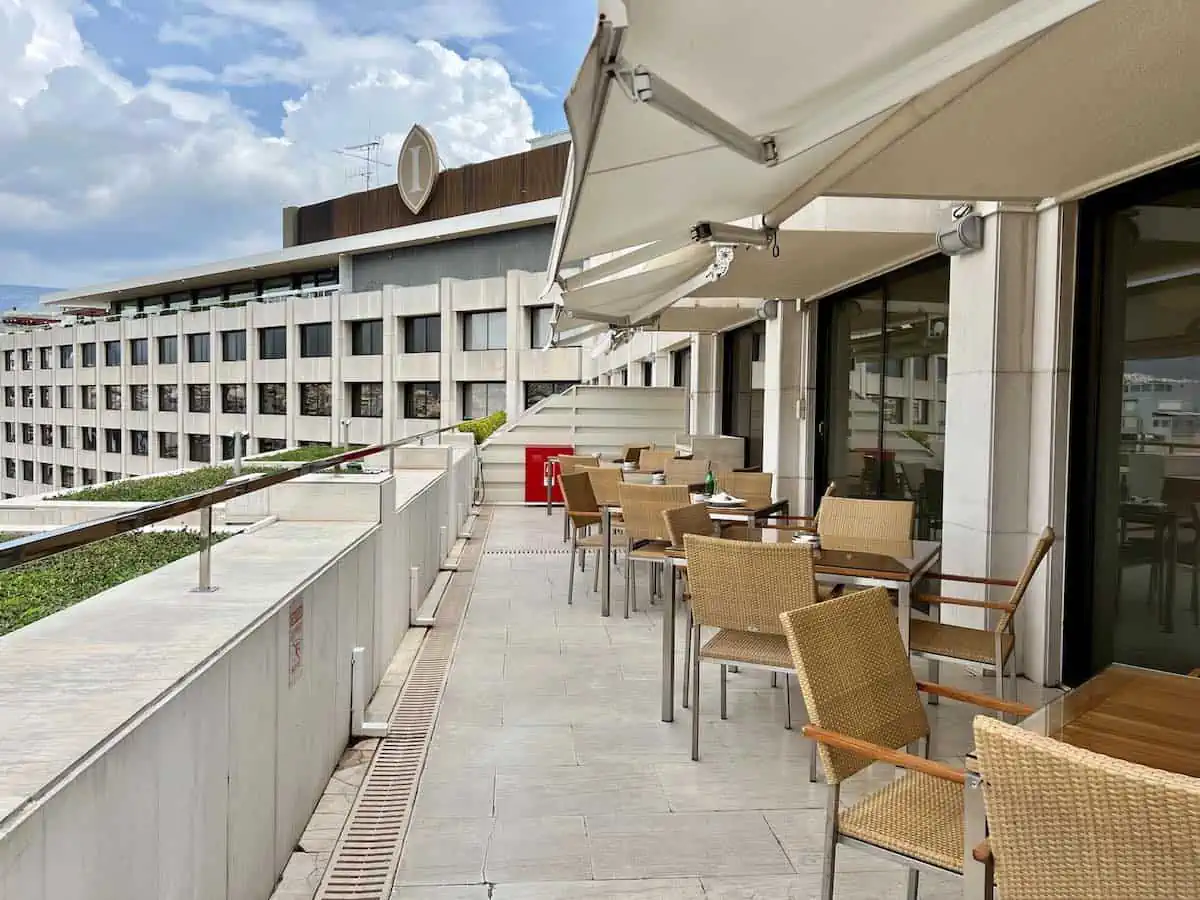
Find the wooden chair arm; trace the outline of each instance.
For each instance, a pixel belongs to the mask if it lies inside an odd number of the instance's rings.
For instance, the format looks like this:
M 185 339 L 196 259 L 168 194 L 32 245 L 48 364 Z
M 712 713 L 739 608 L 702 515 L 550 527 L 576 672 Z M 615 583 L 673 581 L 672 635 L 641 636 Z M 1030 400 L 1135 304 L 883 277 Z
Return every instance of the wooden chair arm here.
M 978 863 L 986 864 L 992 861 L 992 854 L 989 841 L 986 839 L 972 849 L 972 858 Z
M 1008 603 L 975 600 L 949 597 L 937 595 L 918 594 L 913 596 L 913 601 L 941 605 L 952 605 L 999 610 L 1009 612 L 1013 610 L 1012 604 Z
M 937 572 L 930 572 L 925 576 L 931 579 L 964 583 L 1004 587 L 1016 587 L 1018 582 L 1014 580 L 971 576 Z
M 1024 717 L 1029 716 L 1035 711 L 1034 707 L 1025 704 L 994 698 L 989 696 L 955 688 L 946 685 L 921 681 L 916 682 L 918 690 L 930 694 L 971 704 L 983 708 Z
M 887 763 L 934 777 L 960 784 L 965 784 L 965 773 L 942 763 L 926 759 L 903 751 L 891 749 L 813 725 L 806 725 L 801 729 L 804 735 L 814 740 L 855 754 L 859 756 Z

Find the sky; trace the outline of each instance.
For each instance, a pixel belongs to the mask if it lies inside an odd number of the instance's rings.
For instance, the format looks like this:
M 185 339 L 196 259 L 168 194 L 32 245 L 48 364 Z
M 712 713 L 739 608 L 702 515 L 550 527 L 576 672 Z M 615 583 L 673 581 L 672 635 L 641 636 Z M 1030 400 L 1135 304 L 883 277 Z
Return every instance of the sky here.
M 0 284 L 78 287 L 279 248 L 282 209 L 362 189 L 337 149 L 378 138 L 383 141 L 382 161 L 391 162 L 414 121 L 431 129 L 446 167 L 522 151 L 532 136 L 565 128 L 561 104 L 595 26 L 594 0 L 0 0 Z M 380 167 L 380 183 L 394 178 L 394 169 Z

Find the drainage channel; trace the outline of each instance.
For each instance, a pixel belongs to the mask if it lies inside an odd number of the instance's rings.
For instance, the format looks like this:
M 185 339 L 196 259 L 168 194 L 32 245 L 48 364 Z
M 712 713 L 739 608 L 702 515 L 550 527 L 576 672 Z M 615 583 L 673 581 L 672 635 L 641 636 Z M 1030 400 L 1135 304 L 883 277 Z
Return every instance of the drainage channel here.
M 440 605 L 432 628 L 425 636 L 390 718 L 388 736 L 381 739 L 313 900 L 386 900 L 396 872 L 415 795 L 475 574 L 472 558 L 479 555 L 468 550 Z M 487 529 L 467 546 L 483 546 L 487 535 Z M 491 522 L 481 516 L 477 525 Z

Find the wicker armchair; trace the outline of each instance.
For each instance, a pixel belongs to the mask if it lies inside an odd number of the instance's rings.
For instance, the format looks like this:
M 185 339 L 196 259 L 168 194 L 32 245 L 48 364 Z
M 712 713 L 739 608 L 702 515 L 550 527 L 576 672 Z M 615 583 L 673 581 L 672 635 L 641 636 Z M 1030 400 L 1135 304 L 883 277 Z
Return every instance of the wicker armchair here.
M 642 444 L 626 444 L 621 448 L 620 455 L 622 461 L 627 462 L 638 463 L 641 453 L 647 450 L 651 449 L 650 445 Z
M 662 516 L 662 511 L 690 504 L 687 486 L 643 485 L 620 483 L 619 492 L 628 549 L 626 555 L 626 585 L 625 618 L 629 618 L 631 608 L 636 610 L 636 593 L 633 576 L 635 563 L 644 562 L 652 565 L 651 587 L 653 592 L 656 582 L 655 576 L 668 562 L 665 552 L 670 545 L 670 536 Z
M 727 673 L 729 664 L 785 674 L 787 728 L 791 728 L 790 679 L 792 662 L 779 617 L 782 612 L 814 604 L 816 596 L 812 549 L 802 545 L 740 541 L 684 534 L 691 602 L 691 672 L 692 760 L 699 760 L 700 680 L 700 661 L 708 661 L 720 664 L 720 718 L 727 718 Z M 701 628 L 716 627 L 718 632 L 701 646 Z
M 910 501 L 871 500 L 833 496 L 827 493 L 822 500 L 817 518 L 817 528 L 823 543 L 826 539 L 849 538 L 882 541 L 907 541 L 911 539 L 914 515 L 914 504 Z
M 1014 620 L 1016 612 L 1035 573 L 1055 541 L 1055 532 L 1047 526 L 1041 534 L 1023 572 L 1017 581 L 944 574 L 934 576 L 942 580 L 1013 588 L 1008 602 L 996 602 L 921 594 L 915 595 L 914 600 L 936 606 L 950 605 L 1003 612 L 995 629 L 979 629 L 941 623 L 937 621 L 913 620 L 910 624 L 910 651 L 936 664 L 942 661 L 980 667 L 995 674 L 997 696 L 1017 700 L 1016 662 L 1012 658 L 1015 645 Z M 1009 690 L 1005 690 L 1005 667 L 1010 671 Z M 936 668 L 931 664 L 931 680 L 937 680 Z
M 639 471 L 648 472 L 662 471 L 667 461 L 675 458 L 675 451 L 670 449 L 651 449 L 642 451 L 638 461 Z
M 833 899 L 836 849 L 841 844 L 879 854 L 909 868 L 907 897 L 916 899 L 920 870 L 962 874 L 964 858 L 964 772 L 928 759 L 930 728 L 920 691 L 960 700 L 990 709 L 1027 714 L 1033 709 L 941 686 L 915 682 L 885 588 L 874 588 L 782 613 L 781 618 L 811 722 L 802 731 L 814 741 L 828 786 L 821 898 Z M 877 760 L 910 770 L 905 775 L 843 810 L 839 802 L 841 784 Z M 906 752 L 907 745 L 923 743 L 923 755 Z
M 593 492 L 591 482 L 586 472 L 577 472 L 571 475 L 558 475 L 559 485 L 563 495 L 567 518 L 570 525 L 570 540 L 568 596 L 568 605 L 572 604 L 575 566 L 577 560 L 581 571 L 585 568 L 588 551 L 595 551 L 597 558 L 592 590 L 597 591 L 600 567 L 603 553 L 603 535 L 589 533 L 591 528 L 600 526 L 602 521 L 600 510 Z M 618 543 L 614 541 L 613 546 L 618 548 Z
M 983 783 L 989 830 L 988 850 L 994 858 L 995 885 L 1003 900 L 1048 900 L 1109 897 L 1124 900 L 1168 900 L 1200 897 L 1200 780 L 1141 766 L 1085 750 L 983 716 L 974 720 L 976 751 Z
M 772 473 L 750 472 L 722 472 L 717 477 L 717 488 L 737 498 L 773 498 L 774 482 L 774 477 Z
M 709 461 L 700 459 L 684 460 L 671 458 L 665 461 L 663 467 L 666 483 L 670 485 L 682 485 L 686 486 L 703 483 L 709 471 Z
M 571 475 L 584 468 L 595 467 L 599 465 L 599 458 L 594 455 L 562 455 L 555 458 L 559 475 Z M 569 540 L 570 530 L 569 518 L 564 503 L 563 528 L 563 539 L 565 543 Z

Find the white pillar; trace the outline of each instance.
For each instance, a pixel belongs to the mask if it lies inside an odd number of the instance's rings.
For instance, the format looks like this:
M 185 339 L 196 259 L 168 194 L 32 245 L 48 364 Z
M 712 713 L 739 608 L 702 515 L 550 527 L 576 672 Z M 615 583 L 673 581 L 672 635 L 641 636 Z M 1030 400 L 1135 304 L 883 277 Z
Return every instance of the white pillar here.
M 505 280 L 506 340 L 505 363 L 506 411 L 509 422 L 518 417 L 524 412 L 524 393 L 519 369 L 521 349 L 529 345 L 528 328 L 525 318 L 525 311 L 521 305 L 520 272 L 508 271 Z
M 673 374 L 673 357 L 671 351 L 659 351 L 655 353 L 653 360 L 652 386 L 659 387 L 671 387 Z
M 692 433 L 700 435 L 719 435 L 721 430 L 720 399 L 721 371 L 722 367 L 720 335 L 696 334 L 693 339 L 691 362 L 692 407 L 690 418 Z
M 439 355 L 439 368 L 441 399 L 441 427 L 453 424 L 462 418 L 453 361 L 459 356 L 460 341 L 458 324 L 452 301 L 453 291 L 453 279 L 441 278 L 438 286 L 441 351 Z
M 807 480 L 809 470 L 802 466 L 802 404 L 807 386 L 807 314 L 799 310 L 795 300 L 779 300 L 776 318 L 767 321 L 764 345 L 764 404 L 763 471 L 774 473 L 776 497 L 790 500 L 793 510 L 800 510 L 806 493 L 802 488 L 802 481 Z

